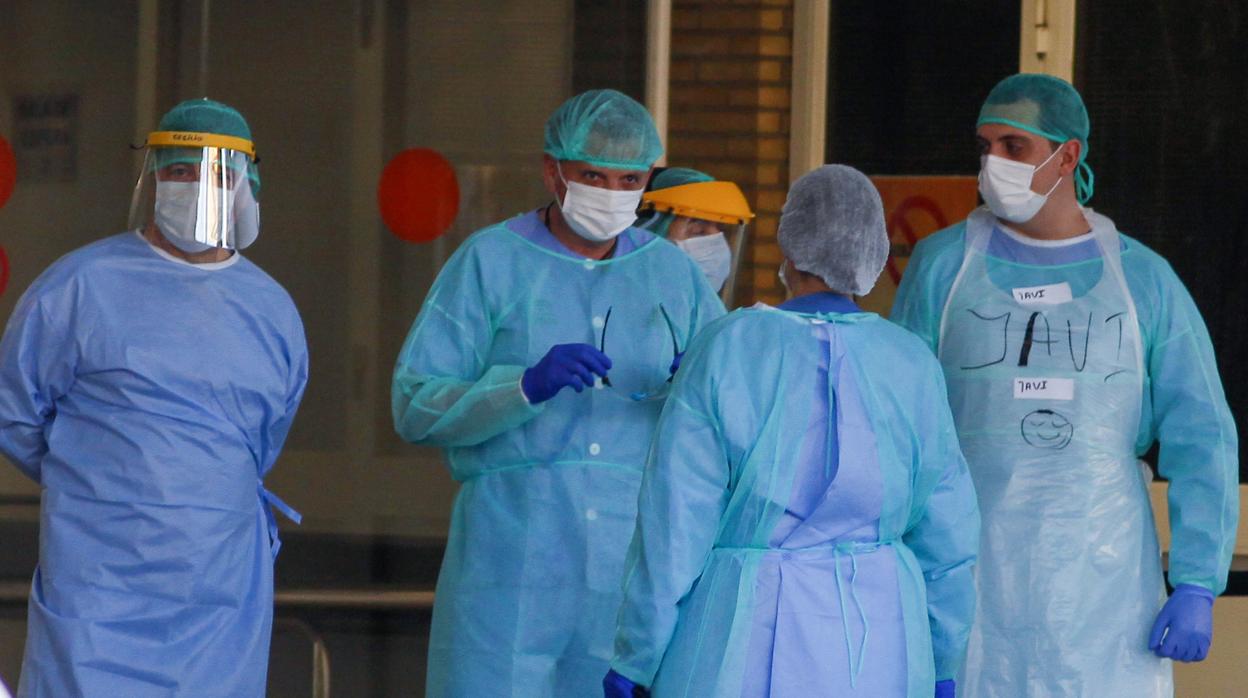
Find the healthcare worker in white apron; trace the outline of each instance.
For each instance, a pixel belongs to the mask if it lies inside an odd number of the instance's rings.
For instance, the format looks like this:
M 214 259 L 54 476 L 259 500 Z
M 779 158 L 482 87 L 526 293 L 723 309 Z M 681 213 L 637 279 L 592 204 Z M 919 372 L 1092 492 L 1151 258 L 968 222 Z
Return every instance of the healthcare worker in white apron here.
M 959 696 L 1168 696 L 1173 694 L 1170 660 L 1198 661 L 1206 657 L 1212 638 L 1212 601 L 1225 587 L 1237 522 L 1237 438 L 1204 323 L 1186 289 L 1165 260 L 1139 242 L 1119 233 L 1111 220 L 1084 207 L 1094 188 L 1087 161 L 1089 124 L 1081 97 L 1070 84 L 1051 76 L 1022 74 L 1005 79 L 992 90 L 981 111 L 976 130 L 982 154 L 979 188 L 987 206 L 918 245 L 898 294 L 892 318 L 928 340 L 943 364 L 960 441 L 977 489 L 983 524 L 977 579 L 978 608 Z M 1159 473 L 1168 479 L 1172 544 L 1168 573 L 1174 591 L 1167 599 L 1145 472 L 1137 458 L 1160 441 Z

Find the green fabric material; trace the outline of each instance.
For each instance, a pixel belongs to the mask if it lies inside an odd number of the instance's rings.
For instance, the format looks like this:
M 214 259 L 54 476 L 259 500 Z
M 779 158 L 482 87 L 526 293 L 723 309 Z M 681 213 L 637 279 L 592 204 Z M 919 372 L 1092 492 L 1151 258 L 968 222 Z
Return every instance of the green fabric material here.
M 553 113 L 546 123 L 544 152 L 561 161 L 583 161 L 598 167 L 629 170 L 648 170 L 663 153 L 661 140 L 650 115 L 644 106 L 620 92 L 608 89 L 588 91 L 570 98 Z
M 544 248 L 522 237 L 505 222 L 478 232 L 463 243 L 441 269 L 399 355 L 393 376 L 392 405 L 396 431 L 409 442 L 443 448 L 449 473 L 460 483 L 438 586 L 430 642 L 428 695 L 599 695 L 608 664 L 626 548 L 632 531 L 643 463 L 663 399 L 633 400 L 632 393 L 664 394 L 674 353 L 670 316 L 682 351 L 704 325 L 724 313 L 722 305 L 692 260 L 677 248 L 638 231 L 639 248 L 603 261 L 579 259 Z M 612 360 L 611 387 L 563 391 L 537 406 L 528 405 L 519 386 L 524 369 L 537 363 L 554 345 L 569 343 L 599 345 Z

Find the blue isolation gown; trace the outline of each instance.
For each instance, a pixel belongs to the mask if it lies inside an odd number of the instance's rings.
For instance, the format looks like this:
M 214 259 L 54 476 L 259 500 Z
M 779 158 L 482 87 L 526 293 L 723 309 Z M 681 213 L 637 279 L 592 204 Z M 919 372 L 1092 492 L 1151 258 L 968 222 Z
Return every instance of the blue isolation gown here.
M 972 566 L 976 553 L 979 519 L 969 475 L 958 447 L 939 365 L 917 338 L 877 316 L 856 311 L 848 301 L 805 296 L 783 306 L 797 312 L 761 307 L 735 312 L 704 330 L 685 359 L 660 421 L 642 487 L 612 668 L 657 696 L 803 697 L 816 695 L 929 698 L 938 679 L 951 679 L 960 667 L 973 614 Z
M 461 486 L 454 505 L 447 550 L 438 583 L 429 651 L 427 690 L 429 696 L 576 696 L 600 694 L 602 676 L 607 672 L 625 554 L 636 513 L 636 498 L 647 449 L 668 389 L 669 367 L 703 325 L 723 314 L 723 307 L 697 266 L 678 247 L 634 228 L 619 237 L 615 256 L 599 261 L 578 258 L 559 246 L 535 212 L 478 231 L 461 246 L 442 269 L 401 351 L 394 374 L 392 395 L 396 431 L 408 441 L 444 447 L 448 468 Z M 579 393 L 567 388 L 545 403 L 529 405 L 520 388 L 521 375 L 556 344 L 584 343 L 602 347 L 611 359 L 610 384 Z
M 899 291 L 893 318 L 928 341 L 944 363 L 951 403 L 983 513 L 979 585 L 979 614 L 970 640 L 965 680 L 958 683 L 959 696 L 1171 695 L 1170 663 L 1147 650 L 1148 632 L 1165 599 L 1154 522 L 1137 457 L 1160 439 L 1160 473 L 1168 478 L 1172 543 L 1169 577 L 1172 584 L 1195 584 L 1219 594 L 1225 587 L 1236 528 L 1238 505 L 1236 432 L 1218 377 L 1208 333 L 1191 297 L 1165 261 L 1139 242 L 1119 234 L 1110 220 L 1086 209 L 1093 233 L 1068 241 L 1038 243 L 1001 227 L 985 208 L 919 244 Z
M 272 278 L 238 254 L 222 264 L 195 265 L 175 260 L 132 232 L 104 239 L 65 256 L 43 273 L 19 300 L 0 345 L 0 451 L 42 486 L 39 565 L 34 575 L 19 698 L 138 698 L 263 696 L 270 642 L 276 529 L 270 504 L 284 508 L 262 485 L 285 440 L 307 380 L 307 352 L 301 321 L 291 298 Z

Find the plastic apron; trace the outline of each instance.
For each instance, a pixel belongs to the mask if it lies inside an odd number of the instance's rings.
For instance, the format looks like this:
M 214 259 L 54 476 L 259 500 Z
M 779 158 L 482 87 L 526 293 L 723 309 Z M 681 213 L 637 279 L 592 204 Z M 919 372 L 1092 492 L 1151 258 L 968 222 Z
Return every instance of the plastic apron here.
M 1054 266 L 1051 285 L 1000 289 L 990 278 L 985 252 L 996 222 L 987 209 L 978 209 L 967 220 L 965 257 L 943 313 L 939 349 L 960 439 L 979 498 L 983 527 L 976 575 L 979 603 L 963 678 L 958 681 L 959 696 L 1160 696 L 1172 694 L 1171 664 L 1147 651 L 1147 634 L 1165 598 L 1159 551 L 1146 485 L 1134 453 L 1141 408 L 1143 351 L 1136 311 L 1122 270 L 1119 235 L 1110 220 L 1085 209 L 1103 259 L 1101 278 L 1086 294 L 1073 298 L 1065 267 Z

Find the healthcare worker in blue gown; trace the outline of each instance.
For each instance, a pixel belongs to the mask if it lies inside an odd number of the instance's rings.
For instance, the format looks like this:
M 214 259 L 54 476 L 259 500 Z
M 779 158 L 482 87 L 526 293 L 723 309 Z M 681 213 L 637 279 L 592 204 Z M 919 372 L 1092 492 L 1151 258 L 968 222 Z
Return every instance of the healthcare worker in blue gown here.
M 609 661 L 624 558 L 632 528 L 645 453 L 679 359 L 699 329 L 725 311 L 694 261 L 675 246 L 631 226 L 651 168 L 662 152 L 658 135 L 644 107 L 617 91 L 595 90 L 575 96 L 558 108 L 545 125 L 544 181 L 553 203 L 478 231 L 465 241 L 441 270 L 399 356 L 392 380 L 395 430 L 410 442 L 442 446 L 451 475 L 460 483 L 433 613 L 426 688 L 429 696 L 586 696 L 598 692 Z
M 1081 97 L 1071 85 L 1051 76 L 1022 74 L 1006 78 L 989 93 L 976 124 L 981 153 L 980 191 L 988 206 L 918 244 L 899 290 L 892 317 L 925 339 L 943 363 L 961 442 L 979 495 L 984 527 L 978 570 L 979 613 L 969 646 L 964 693 L 968 696 L 1171 696 L 1171 660 L 1203 660 L 1211 643 L 1213 598 L 1225 589 L 1238 515 L 1237 439 L 1204 323 L 1185 287 L 1162 257 L 1116 229 L 1112 220 L 1083 206 L 1093 194 L 1092 170 L 1087 165 L 1089 122 Z M 1168 478 L 1171 546 L 1168 574 L 1175 591 L 1167 600 L 1145 472 L 1136 459 L 1160 441 L 1159 473 Z
M 39 564 L 33 579 L 19 698 L 259 697 L 265 690 L 271 625 L 276 527 L 271 505 L 291 513 L 261 483 L 282 448 L 307 380 L 307 351 L 299 313 L 282 287 L 239 252 L 258 237 L 258 176 L 249 126 L 237 111 L 215 101 L 195 100 L 176 105 L 147 139 L 148 153 L 132 204 L 132 229 L 71 252 L 48 268 L 21 297 L 0 344 L 0 451 L 42 487 Z
M 888 243 L 880 197 L 867 177 L 850 167 L 829 164 L 796 181 L 784 206 L 777 236 L 786 260 L 780 269 L 793 298 L 778 308 L 760 306 L 734 312 L 706 328 L 685 357 L 659 424 L 642 483 L 636 529 L 629 554 L 611 672 L 604 681 L 607 697 L 650 693 L 657 697 L 747 697 L 869 696 L 873 698 L 952 696 L 974 609 L 973 569 L 980 522 L 971 481 L 958 446 L 940 367 L 920 339 L 874 314 L 861 311 L 851 297 L 869 292 L 886 262 Z

